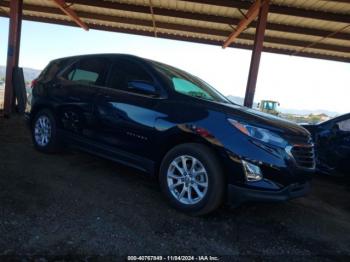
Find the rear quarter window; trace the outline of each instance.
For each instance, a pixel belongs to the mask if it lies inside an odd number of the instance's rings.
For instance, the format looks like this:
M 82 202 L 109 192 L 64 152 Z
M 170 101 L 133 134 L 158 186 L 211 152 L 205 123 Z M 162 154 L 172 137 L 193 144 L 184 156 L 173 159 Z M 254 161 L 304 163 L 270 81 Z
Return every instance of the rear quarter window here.
M 83 58 L 75 63 L 64 75 L 63 77 L 71 81 L 78 82 L 83 84 L 92 85 L 104 85 L 105 76 L 110 63 L 108 59 L 102 58 Z
M 70 72 L 68 76 L 68 79 L 74 81 L 78 81 L 82 82 L 91 83 L 93 84 L 97 81 L 99 74 L 95 72 L 83 70 L 84 69 L 75 69 Z
M 59 60 L 55 60 L 49 63 L 41 73 L 38 78 L 41 82 L 47 82 L 51 80 L 60 72 L 67 66 L 70 60 L 68 59 L 63 59 Z

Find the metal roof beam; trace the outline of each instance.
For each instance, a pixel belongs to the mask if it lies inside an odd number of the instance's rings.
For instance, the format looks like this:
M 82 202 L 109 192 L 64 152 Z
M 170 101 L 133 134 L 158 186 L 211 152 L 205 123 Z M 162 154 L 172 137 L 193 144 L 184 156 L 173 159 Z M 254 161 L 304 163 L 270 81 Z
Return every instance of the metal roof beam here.
M 153 5 L 152 0 L 149 0 L 150 7 L 150 11 L 152 18 L 152 23 L 154 32 L 154 36 L 157 37 L 157 33 L 156 22 L 153 9 Z
M 189 36 L 173 35 L 161 32 L 159 32 L 158 37 L 167 39 L 206 44 L 220 46 L 222 45 L 222 41 L 215 40 L 205 39 Z M 153 37 L 155 33 L 151 32 L 141 30 L 121 28 L 115 28 L 107 26 L 89 24 L 90 29 L 93 29 L 113 32 L 140 35 Z M 69 21 L 65 21 L 60 19 L 37 17 L 27 15 L 23 15 L 23 20 L 38 22 L 77 27 L 75 23 Z M 350 58 L 338 56 L 324 54 L 320 54 L 304 52 L 301 52 L 295 55 L 297 56 L 322 59 L 343 62 L 350 62 Z M 263 47 L 263 51 L 265 52 L 281 54 L 290 55 L 294 52 L 281 48 Z M 251 50 L 251 46 L 243 44 L 234 43 L 230 46 L 237 48 Z M 9 18 L 4 14 L 0 13 L 0 17 Z
M 296 7 L 278 5 L 274 4 L 270 4 L 269 11 L 271 13 L 301 17 L 306 18 L 316 19 L 336 22 L 345 23 L 350 23 L 350 17 L 348 14 L 334 13 L 314 10 L 298 8 Z M 231 8 L 235 8 L 248 9 L 253 1 L 231 0 L 181 0 L 187 2 L 199 3 Z M 349 0 L 344 0 L 345 2 Z
M 308 35 L 322 37 L 330 35 L 329 38 L 344 40 L 350 40 L 350 34 L 343 32 L 339 32 L 335 34 L 331 31 L 320 29 L 309 28 L 297 26 L 280 24 L 276 23 L 268 23 L 266 29 L 269 30 L 299 34 L 303 34 Z M 219 16 L 196 14 L 195 16 L 190 13 L 180 11 L 166 10 L 168 16 L 182 18 L 213 22 L 227 25 L 238 24 L 240 20 L 235 18 L 231 18 Z M 56 8 L 50 7 L 27 4 L 23 4 L 23 10 L 33 11 L 44 12 L 56 14 L 58 13 Z M 98 19 L 99 16 L 103 21 L 105 17 L 114 17 L 112 16 L 82 12 L 77 12 L 78 16 L 84 18 L 81 14 L 89 14 L 91 19 Z M 141 13 L 149 14 L 149 7 L 144 8 L 142 7 L 141 9 L 137 8 L 138 11 L 145 11 Z M 0 2 L 0 6 L 5 7 L 9 7 L 9 2 Z M 251 24 L 252 27 L 256 27 L 257 22 L 253 21 Z M 112 4 L 113 7 L 116 3 L 108 2 L 108 5 Z M 123 18 L 116 17 L 113 19 L 117 21 L 117 20 Z M 134 19 L 128 18 L 124 18 L 132 21 Z M 120 9 L 126 11 L 130 11 L 129 7 L 128 10 Z M 165 15 L 165 13 L 161 13 L 161 15 Z M 123 9 L 125 4 L 122 4 Z M 155 14 L 156 15 L 160 15 L 159 13 Z
M 233 23 L 232 18 L 220 16 L 203 14 L 189 12 L 178 10 L 173 10 L 156 7 L 153 8 L 154 15 L 158 15 L 165 16 L 181 18 L 187 19 L 198 20 L 209 22 L 214 22 L 218 23 L 231 24 Z M 113 9 L 121 11 L 126 11 L 140 13 L 145 14 L 149 14 L 149 6 L 143 6 L 130 4 L 122 3 L 107 1 L 85 0 L 70 0 L 70 2 L 87 6 L 91 6 L 110 9 Z
M 173 24 L 175 23 L 159 22 L 157 20 L 157 26 L 158 28 L 181 31 L 189 33 L 199 33 L 203 34 L 223 37 L 227 37 L 230 32 L 229 30 L 213 29 L 185 25 Z M 77 12 L 78 16 L 85 19 L 91 19 L 109 22 L 123 23 L 128 24 L 145 26 L 149 27 L 153 27 L 152 20 L 134 19 L 124 17 L 120 17 L 107 15 L 96 14 L 88 12 Z M 269 36 L 265 36 L 265 42 L 300 47 L 304 47 L 310 44 L 312 42 L 307 41 L 291 39 L 276 37 Z M 314 48 L 323 50 L 327 50 L 341 52 L 350 52 L 350 47 L 346 46 L 337 45 L 322 43 L 318 43 Z M 38 6 L 28 5 L 24 5 L 24 10 L 34 11 L 42 13 L 56 14 L 61 14 L 57 8 Z M 239 38 L 245 40 L 254 40 L 254 34 L 241 33 Z M 0 6 L 2 5 L 0 2 Z
M 203 14 L 187 12 L 179 10 L 169 10 L 167 9 L 154 7 L 153 9 L 155 15 L 159 15 L 173 17 L 219 23 L 230 25 L 239 23 L 239 19 L 221 16 Z M 85 0 L 71 0 L 69 1 L 78 4 L 93 6 L 95 7 L 108 8 L 125 11 L 144 13 L 149 13 L 148 7 L 107 1 Z M 284 32 L 308 34 L 322 37 L 331 33 L 331 32 L 324 30 L 308 28 L 290 25 L 286 25 L 275 23 L 269 23 L 267 25 L 267 30 L 275 30 Z M 181 1 L 194 2 L 208 4 L 219 6 L 238 8 L 247 9 L 251 6 L 251 2 L 235 0 L 183 0 Z M 305 10 L 313 15 L 307 18 L 313 18 L 325 20 L 329 20 L 324 17 L 329 15 L 331 21 L 335 20 L 338 22 L 350 23 L 350 16 L 346 15 L 321 12 L 319 11 Z M 348 40 L 350 40 L 350 34 L 346 33 L 339 33 L 332 36 L 334 38 Z M 272 13 L 272 10 L 276 11 L 280 10 L 274 4 L 270 4 L 269 12 Z M 252 22 L 252 26 L 256 28 L 256 22 Z M 282 7 L 285 9 L 289 9 L 292 7 Z
M 249 8 L 247 12 L 242 19 L 238 24 L 236 28 L 228 37 L 225 41 L 222 47 L 225 48 L 227 47 L 236 40 L 236 39 L 249 25 L 259 14 L 259 11 L 262 3 L 261 0 L 256 0 L 253 5 Z
M 292 55 L 294 55 L 306 49 L 311 48 L 317 45 L 318 45 L 324 40 L 330 36 L 326 36 L 322 38 L 317 40 L 317 41 L 312 42 L 307 45 L 299 50 L 293 53 Z M 346 26 L 342 28 L 335 32 L 334 33 L 335 35 L 338 31 L 342 31 L 348 28 L 350 28 L 350 25 L 346 25 Z
M 71 7 L 66 4 L 65 0 L 53 0 L 53 1 L 58 7 L 64 13 L 68 16 L 77 24 L 82 28 L 87 31 L 89 30 L 88 26 L 79 18 L 75 11 L 70 8 Z

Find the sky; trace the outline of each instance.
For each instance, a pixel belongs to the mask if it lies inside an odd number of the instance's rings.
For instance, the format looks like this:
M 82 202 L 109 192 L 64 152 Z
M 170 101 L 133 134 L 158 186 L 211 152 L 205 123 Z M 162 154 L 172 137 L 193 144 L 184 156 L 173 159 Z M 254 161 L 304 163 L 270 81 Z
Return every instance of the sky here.
M 43 69 L 51 59 L 73 55 L 97 53 L 128 53 L 166 63 L 185 70 L 201 78 L 212 85 L 223 94 L 244 97 L 251 55 L 251 51 L 233 48 L 222 49 L 221 47 L 148 37 L 92 30 L 87 32 L 80 28 L 71 27 L 24 21 L 22 25 L 22 32 L 20 56 L 20 66 L 38 69 Z M 255 102 L 265 99 L 278 100 L 282 108 L 311 110 L 317 110 L 321 109 L 341 113 L 350 112 L 350 63 L 346 63 L 266 53 L 262 53 L 260 68 L 256 89 Z M 0 17 L 0 65 L 6 65 L 8 30 L 8 20 Z

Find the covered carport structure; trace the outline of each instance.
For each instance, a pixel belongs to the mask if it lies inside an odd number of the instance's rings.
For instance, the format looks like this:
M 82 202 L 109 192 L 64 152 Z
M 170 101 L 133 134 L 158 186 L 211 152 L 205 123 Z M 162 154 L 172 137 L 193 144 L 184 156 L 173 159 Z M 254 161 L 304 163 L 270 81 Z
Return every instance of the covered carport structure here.
M 9 18 L 9 33 L 4 110 L 5 115 L 10 115 L 14 107 L 13 71 L 18 65 L 20 45 L 22 19 L 32 21 L 71 26 L 81 27 L 85 30 L 93 29 L 155 37 L 215 45 L 219 47 L 233 47 L 252 50 L 251 61 L 247 84 L 244 105 L 251 107 L 253 102 L 259 67 L 261 52 L 266 52 L 323 59 L 346 62 L 350 62 L 350 0 L 258 0 L 252 1 L 232 0 L 81 0 L 3 0 L 0 3 L 0 16 Z

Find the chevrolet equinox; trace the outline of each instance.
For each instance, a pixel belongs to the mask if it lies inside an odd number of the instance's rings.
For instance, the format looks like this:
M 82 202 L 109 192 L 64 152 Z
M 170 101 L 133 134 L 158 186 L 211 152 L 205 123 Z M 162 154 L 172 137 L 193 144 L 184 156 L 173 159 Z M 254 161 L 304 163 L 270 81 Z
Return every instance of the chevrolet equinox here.
M 156 177 L 165 196 L 172 206 L 184 212 L 194 215 L 203 215 L 216 209 L 226 200 L 236 204 L 248 201 L 283 201 L 305 195 L 309 190 L 309 178 L 315 167 L 313 144 L 308 131 L 302 127 L 274 116 L 234 104 L 204 81 L 184 71 L 162 63 L 129 55 L 113 54 L 102 54 L 71 57 L 53 60 L 32 84 L 32 99 L 26 117 L 31 129 L 34 146 L 37 150 L 48 153 L 57 151 L 63 146 L 69 146 L 136 168 Z

